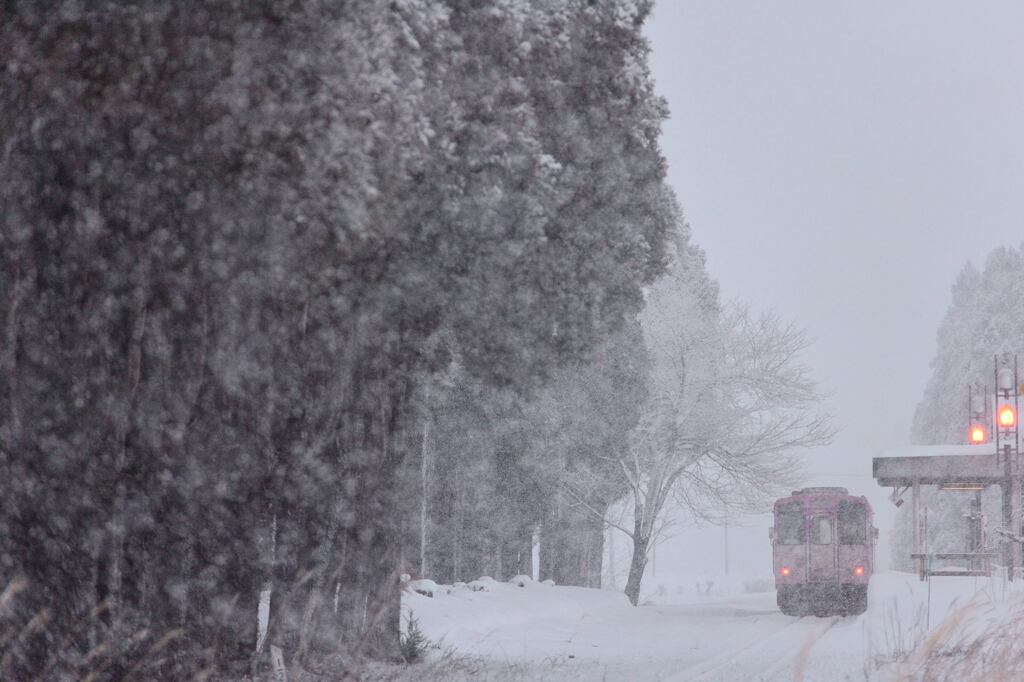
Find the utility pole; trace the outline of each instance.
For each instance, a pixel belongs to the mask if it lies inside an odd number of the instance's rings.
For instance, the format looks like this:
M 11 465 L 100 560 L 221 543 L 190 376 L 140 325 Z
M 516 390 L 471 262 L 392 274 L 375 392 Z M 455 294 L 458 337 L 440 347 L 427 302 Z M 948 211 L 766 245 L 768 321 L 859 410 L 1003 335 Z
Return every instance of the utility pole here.
M 728 537 L 729 523 L 728 518 L 726 518 L 724 526 L 724 553 L 725 575 L 729 577 L 729 535 Z

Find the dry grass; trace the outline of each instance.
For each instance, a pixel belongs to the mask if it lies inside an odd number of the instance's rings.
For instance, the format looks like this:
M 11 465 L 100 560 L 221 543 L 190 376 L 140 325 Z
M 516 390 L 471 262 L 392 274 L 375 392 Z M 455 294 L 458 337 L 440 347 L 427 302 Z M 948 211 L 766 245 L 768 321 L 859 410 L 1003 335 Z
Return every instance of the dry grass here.
M 897 679 L 909 682 L 969 682 L 1022 680 L 1024 674 L 1024 596 L 1019 596 L 1007 605 L 997 608 L 991 601 L 976 599 L 953 611 L 899 666 Z
M 864 680 L 874 680 L 879 678 L 880 671 L 902 664 L 924 642 L 928 632 L 926 605 L 922 603 L 915 603 L 912 591 L 909 603 L 894 596 L 883 606 L 884 612 L 881 621 L 881 639 L 873 635 L 871 621 L 867 620 L 863 621 L 863 666 L 861 670 Z M 905 613 L 909 607 L 911 613 Z

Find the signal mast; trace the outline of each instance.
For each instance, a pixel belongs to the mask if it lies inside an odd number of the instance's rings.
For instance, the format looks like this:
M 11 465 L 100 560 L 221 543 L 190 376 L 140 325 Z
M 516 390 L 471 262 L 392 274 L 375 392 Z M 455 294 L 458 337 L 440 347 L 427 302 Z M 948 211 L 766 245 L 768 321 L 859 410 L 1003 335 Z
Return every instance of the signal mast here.
M 995 356 L 995 411 L 994 428 L 997 462 L 1001 461 L 1004 473 L 1004 480 L 1001 485 L 1003 526 L 1009 537 L 1004 546 L 1004 556 L 1010 579 L 1013 579 L 1019 551 L 1015 551 L 1021 532 L 1021 521 L 1018 517 L 1021 507 L 1021 474 L 1019 420 L 1020 385 L 1018 378 L 1017 356 Z
M 989 442 L 989 435 L 987 426 L 988 420 L 987 390 L 979 383 L 968 386 L 968 409 L 969 441 L 973 446 Z
M 968 440 L 971 445 L 982 445 L 989 442 L 989 425 L 993 423 L 993 419 L 990 415 L 988 393 L 987 389 L 982 383 L 977 383 L 968 386 L 968 417 L 969 431 Z M 967 550 L 971 553 L 981 553 L 985 551 L 986 540 L 985 535 L 985 517 L 983 511 L 982 496 L 983 486 L 979 486 L 974 492 L 974 496 L 970 503 L 968 511 L 965 515 L 967 522 Z

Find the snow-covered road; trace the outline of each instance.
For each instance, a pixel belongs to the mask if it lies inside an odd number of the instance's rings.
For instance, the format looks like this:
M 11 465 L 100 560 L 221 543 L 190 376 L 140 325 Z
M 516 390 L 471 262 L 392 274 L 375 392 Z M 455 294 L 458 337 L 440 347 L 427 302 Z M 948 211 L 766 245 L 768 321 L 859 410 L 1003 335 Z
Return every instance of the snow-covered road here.
M 902 573 L 882 573 L 872 580 L 868 612 L 858 617 L 795 618 L 782 615 L 776 607 L 774 593 L 751 594 L 681 605 L 631 607 L 621 594 L 605 591 L 531 584 L 524 588 L 500 583 L 489 584 L 486 591 L 473 592 L 466 588 L 443 590 L 434 599 L 410 593 L 404 602 L 406 610 L 412 610 L 429 638 L 449 650 L 515 666 L 524 671 L 535 667 L 540 678 L 557 669 L 557 677 L 577 679 L 705 681 L 762 680 L 889 680 L 900 671 L 893 661 L 912 649 L 956 606 L 974 599 L 1003 600 L 1006 586 L 994 579 L 934 578 L 929 602 L 928 584 Z

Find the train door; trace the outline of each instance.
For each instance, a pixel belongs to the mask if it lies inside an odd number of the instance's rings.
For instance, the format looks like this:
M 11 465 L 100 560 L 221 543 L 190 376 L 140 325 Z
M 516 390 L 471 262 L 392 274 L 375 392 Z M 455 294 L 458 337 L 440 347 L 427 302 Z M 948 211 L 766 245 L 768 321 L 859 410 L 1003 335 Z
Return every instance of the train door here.
M 813 582 L 821 582 L 836 581 L 837 573 L 835 519 L 833 515 L 824 513 L 815 513 L 810 516 L 810 528 L 808 548 L 808 556 L 809 580 Z

